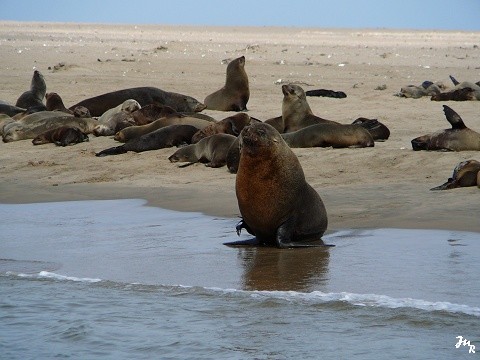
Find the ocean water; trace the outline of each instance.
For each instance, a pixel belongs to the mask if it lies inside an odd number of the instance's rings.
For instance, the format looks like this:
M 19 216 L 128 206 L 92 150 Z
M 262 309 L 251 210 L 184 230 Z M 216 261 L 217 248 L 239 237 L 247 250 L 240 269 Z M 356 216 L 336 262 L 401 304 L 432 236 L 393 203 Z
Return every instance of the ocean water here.
M 238 240 L 235 229 L 238 219 L 215 218 L 196 213 L 177 212 L 146 206 L 144 200 L 114 200 L 12 205 L 0 204 L 0 359 L 11 359 L 354 359 L 477 359 L 480 343 L 480 234 L 454 231 L 384 229 L 331 231 L 323 239 L 336 247 L 284 250 L 271 248 L 229 247 L 222 243 Z

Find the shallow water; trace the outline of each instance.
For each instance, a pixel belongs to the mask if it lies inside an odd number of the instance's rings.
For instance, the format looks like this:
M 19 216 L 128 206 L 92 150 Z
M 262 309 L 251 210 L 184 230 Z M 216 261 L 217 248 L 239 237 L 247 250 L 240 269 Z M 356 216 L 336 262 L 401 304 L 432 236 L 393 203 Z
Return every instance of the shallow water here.
M 8 359 L 86 358 L 90 359 L 189 358 L 247 359 L 336 358 L 376 359 L 469 359 L 475 357 L 468 345 L 455 348 L 460 335 L 474 345 L 480 344 L 480 286 L 478 281 L 480 252 L 480 233 L 388 229 L 336 231 L 324 237 L 325 242 L 336 245 L 332 248 L 282 250 L 270 248 L 231 248 L 221 243 L 236 240 L 235 227 L 238 220 L 208 217 L 201 214 L 176 212 L 145 206 L 143 200 L 117 200 L 15 205 L 0 205 L 0 357 Z

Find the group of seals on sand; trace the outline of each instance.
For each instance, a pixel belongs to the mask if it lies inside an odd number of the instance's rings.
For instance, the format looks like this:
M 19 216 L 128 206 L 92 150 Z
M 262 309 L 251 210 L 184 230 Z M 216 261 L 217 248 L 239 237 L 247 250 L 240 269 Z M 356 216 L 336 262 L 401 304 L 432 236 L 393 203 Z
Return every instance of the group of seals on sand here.
M 305 96 L 325 96 L 344 98 L 346 93 L 320 89 L 305 92 L 299 85 L 283 84 L 282 115 L 263 122 L 242 112 L 217 121 L 205 116 L 193 115 L 205 109 L 224 111 L 245 111 L 250 95 L 248 77 L 245 71 L 245 57 L 241 56 L 227 65 L 225 86 L 206 97 L 203 104 L 190 96 L 169 92 L 153 87 L 141 87 L 119 90 L 89 98 L 67 108 L 57 93 L 47 93 L 43 76 L 35 69 L 30 89 L 20 96 L 15 106 L 0 105 L 0 111 L 5 110 L 6 116 L 23 114 L 19 120 L 0 119 L 3 123 L 2 132 L 4 142 L 32 138 L 35 145 L 51 142 L 61 146 L 88 141 L 88 133 L 99 135 L 115 135 L 115 140 L 125 143 L 99 152 L 95 156 L 117 155 L 130 151 L 139 152 L 175 146 L 180 147 L 168 158 L 172 162 L 184 162 L 183 167 L 199 162 L 211 167 L 227 166 L 230 171 L 236 173 L 235 191 L 242 219 L 237 226 L 238 235 L 244 229 L 255 237 L 255 244 L 284 248 L 292 247 L 323 246 L 322 236 L 328 227 L 327 212 L 320 196 L 306 181 L 301 164 L 291 148 L 304 147 L 373 147 L 375 142 L 388 139 L 391 131 L 376 119 L 359 118 L 349 125 L 314 115 Z M 466 127 L 459 115 L 445 105 L 444 112 L 453 128 L 412 139 L 413 150 L 480 150 L 480 134 Z M 480 184 L 480 162 L 469 160 L 458 165 L 448 182 L 431 190 L 435 190 Z M 435 96 L 443 94 L 438 83 L 425 82 L 419 87 L 408 87 L 402 90 L 406 97 Z M 458 85 L 458 91 L 468 88 L 475 94 L 475 83 Z M 236 242 L 229 245 L 241 245 L 245 242 Z

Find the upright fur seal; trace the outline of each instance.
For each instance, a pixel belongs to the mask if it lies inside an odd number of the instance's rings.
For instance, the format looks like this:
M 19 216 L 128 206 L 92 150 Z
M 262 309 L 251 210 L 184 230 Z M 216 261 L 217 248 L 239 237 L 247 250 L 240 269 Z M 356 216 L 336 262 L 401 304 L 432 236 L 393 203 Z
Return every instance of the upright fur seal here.
M 282 86 L 282 91 L 284 95 L 282 105 L 282 118 L 284 126 L 283 132 L 290 132 L 295 131 L 310 125 L 322 123 L 331 123 L 338 124 L 338 122 L 324 119 L 314 115 L 306 99 L 305 91 L 300 86 L 292 84 Z
M 54 143 L 58 146 L 64 146 L 71 145 L 87 141 L 89 140 L 88 135 L 83 133 L 80 129 L 70 126 L 64 126 L 44 132 L 32 140 L 33 145 L 39 145 L 49 143 Z
M 133 99 L 138 101 L 142 107 L 149 104 L 166 105 L 171 107 L 177 111 L 182 112 L 199 112 L 205 109 L 205 105 L 192 97 L 174 92 L 169 92 L 153 87 L 139 87 L 135 88 L 130 88 L 111 92 L 83 100 L 69 108 L 72 109 L 79 105 L 84 106 L 89 109 L 90 113 L 95 117 L 101 116 L 104 112 L 119 105 L 128 99 Z
M 62 99 L 58 93 L 52 92 L 50 92 L 45 94 L 46 102 L 46 107 L 47 111 L 61 111 L 66 113 L 73 114 L 73 110 L 67 109 L 64 104 Z
M 314 241 L 323 246 L 321 238 L 327 228 L 327 215 L 325 207 L 318 193 L 306 182 L 303 170 L 298 159 L 276 130 L 270 125 L 263 123 L 253 123 L 242 130 L 240 141 L 241 154 L 239 166 L 236 178 L 236 194 L 242 219 L 237 228 L 237 234 L 244 228 L 251 234 L 255 236 L 259 243 L 265 245 L 273 245 L 281 248 L 305 246 L 312 246 Z
M 368 130 L 358 125 L 328 124 L 315 124 L 300 129 L 296 131 L 281 134 L 282 137 L 288 145 L 292 148 L 325 147 L 341 148 L 352 147 L 374 147 L 374 141 Z
M 411 141 L 413 150 L 442 150 L 457 151 L 480 150 L 480 134 L 466 127 L 462 119 L 454 110 L 444 104 L 443 107 L 446 118 L 452 126 L 452 128 L 438 131 L 434 133 L 421 136 L 416 138 Z
M 188 125 L 170 125 L 161 128 L 130 141 L 122 145 L 106 149 L 95 154 L 101 157 L 101 156 L 122 154 L 128 151 L 141 152 L 176 146 L 183 144 L 190 144 L 193 134 L 199 129 L 194 126 Z
M 445 183 L 439 186 L 435 187 L 429 190 L 444 190 L 456 188 L 460 187 L 479 186 L 480 188 L 480 162 L 473 160 L 468 160 L 458 163 L 454 170 L 452 177 L 448 179 Z
M 209 95 L 205 98 L 204 103 L 208 109 L 212 110 L 227 111 L 242 111 L 247 110 L 246 106 L 250 95 L 248 77 L 245 70 L 245 57 L 243 56 L 233 60 L 228 64 L 226 72 L 226 81 L 224 86 L 220 89 Z
M 237 137 L 229 134 L 219 133 L 201 139 L 196 143 L 194 143 L 181 147 L 173 154 L 168 159 L 172 162 L 188 162 L 188 164 L 181 167 L 184 167 L 197 162 L 205 163 L 205 166 L 215 168 L 224 166 L 226 163 L 226 159 L 229 149 L 237 138 Z
M 45 96 L 46 92 L 46 84 L 43 75 L 37 70 L 35 70 L 31 81 L 30 90 L 26 91 L 20 95 L 16 102 L 15 106 L 22 108 L 28 109 L 34 107 L 40 107 L 46 109 L 45 105 L 43 104 L 43 100 Z

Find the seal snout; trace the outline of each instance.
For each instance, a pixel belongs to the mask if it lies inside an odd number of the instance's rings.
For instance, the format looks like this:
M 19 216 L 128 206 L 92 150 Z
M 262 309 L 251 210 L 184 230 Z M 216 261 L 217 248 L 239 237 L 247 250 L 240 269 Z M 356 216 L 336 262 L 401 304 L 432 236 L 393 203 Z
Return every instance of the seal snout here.
M 206 105 L 202 103 L 199 103 L 195 106 L 194 111 L 195 112 L 200 112 L 206 109 L 207 107 Z

